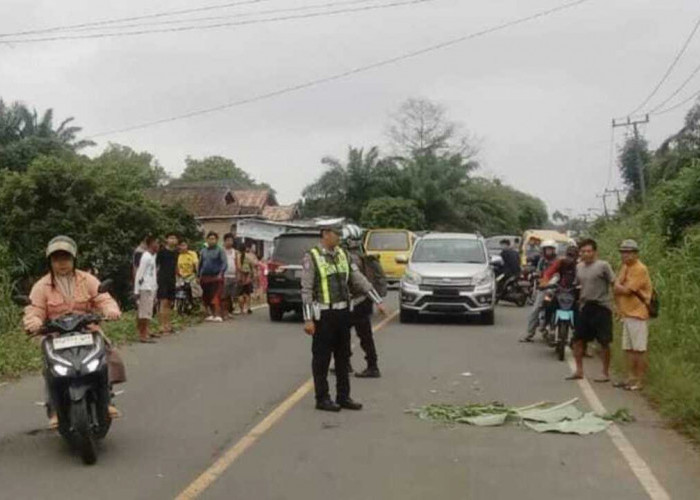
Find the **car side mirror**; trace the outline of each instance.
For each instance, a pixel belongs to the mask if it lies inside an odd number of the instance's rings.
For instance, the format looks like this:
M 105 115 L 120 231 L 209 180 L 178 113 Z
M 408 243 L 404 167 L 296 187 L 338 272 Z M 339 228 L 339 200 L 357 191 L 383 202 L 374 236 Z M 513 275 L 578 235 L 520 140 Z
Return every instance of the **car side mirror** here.
M 395 262 L 398 264 L 408 264 L 408 257 L 405 255 L 397 255 L 395 258 Z
M 490 257 L 490 265 L 495 267 L 503 265 L 503 258 L 497 255 L 494 255 Z
M 25 307 L 31 305 L 31 301 L 29 297 L 27 296 L 23 296 L 20 295 L 12 297 L 12 301 L 17 305 L 23 307 Z
M 112 279 L 108 279 L 101 282 L 98 288 L 98 292 L 99 294 L 108 293 L 113 289 L 114 282 Z

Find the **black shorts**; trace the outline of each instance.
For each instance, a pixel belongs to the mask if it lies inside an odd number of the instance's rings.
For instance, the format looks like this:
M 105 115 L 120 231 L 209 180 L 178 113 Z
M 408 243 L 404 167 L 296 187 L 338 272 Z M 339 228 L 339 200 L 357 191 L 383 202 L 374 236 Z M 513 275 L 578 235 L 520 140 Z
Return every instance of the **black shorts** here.
M 157 298 L 160 300 L 165 300 L 174 301 L 176 292 L 176 281 L 158 282 Z
M 238 287 L 237 291 L 237 295 L 252 295 L 253 291 L 253 286 L 252 282 L 247 284 L 239 284 Z
M 606 347 L 612 342 L 613 334 L 613 315 L 611 309 L 596 303 L 586 303 L 578 316 L 578 322 L 575 328 L 574 339 L 581 340 L 588 342 L 595 340 L 602 346 Z

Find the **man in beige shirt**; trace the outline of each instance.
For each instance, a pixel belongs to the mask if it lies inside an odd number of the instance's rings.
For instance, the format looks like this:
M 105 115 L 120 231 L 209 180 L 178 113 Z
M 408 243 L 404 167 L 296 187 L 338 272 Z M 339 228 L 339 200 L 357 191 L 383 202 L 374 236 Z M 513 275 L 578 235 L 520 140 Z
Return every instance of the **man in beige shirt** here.
M 626 355 L 628 370 L 628 380 L 614 385 L 629 390 L 641 390 L 647 366 L 648 322 L 650 316 L 648 307 L 652 294 L 652 285 L 647 268 L 639 259 L 639 246 L 634 240 L 624 240 L 620 247 L 621 258 L 623 263 L 616 280 L 614 287 L 617 312 L 622 321 L 623 329 L 622 347 Z

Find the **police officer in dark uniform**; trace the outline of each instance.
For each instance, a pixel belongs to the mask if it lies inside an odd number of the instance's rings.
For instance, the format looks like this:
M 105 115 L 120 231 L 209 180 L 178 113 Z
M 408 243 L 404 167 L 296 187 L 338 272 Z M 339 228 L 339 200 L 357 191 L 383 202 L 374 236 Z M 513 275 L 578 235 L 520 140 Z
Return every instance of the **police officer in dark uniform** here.
M 378 366 L 378 357 L 372 328 L 373 300 L 368 293 L 357 291 L 351 296 L 352 307 L 351 322 L 360 340 L 360 345 L 365 354 L 367 369 L 354 375 L 359 378 L 378 378 L 382 376 Z M 352 263 L 356 265 L 367 279 L 371 280 L 366 263 L 363 259 L 362 240 L 362 228 L 352 224 L 348 224 L 343 227 L 342 245 L 349 255 Z M 380 287 L 374 281 L 375 291 L 381 296 Z M 349 361 L 349 370 L 352 374 L 352 366 Z
M 301 281 L 305 332 L 313 337 L 312 346 L 312 364 L 317 410 L 338 412 L 342 409 L 360 410 L 363 406 L 350 398 L 350 382 L 348 369 L 350 349 L 351 305 L 352 294 L 358 292 L 367 294 L 377 305 L 380 312 L 386 313 L 380 297 L 369 282 L 352 262 L 346 251 L 339 247 L 342 227 L 339 223 L 322 227 L 320 245 L 310 250 L 304 257 Z M 330 398 L 329 387 L 327 380 L 331 356 L 335 358 L 337 393 L 335 402 Z

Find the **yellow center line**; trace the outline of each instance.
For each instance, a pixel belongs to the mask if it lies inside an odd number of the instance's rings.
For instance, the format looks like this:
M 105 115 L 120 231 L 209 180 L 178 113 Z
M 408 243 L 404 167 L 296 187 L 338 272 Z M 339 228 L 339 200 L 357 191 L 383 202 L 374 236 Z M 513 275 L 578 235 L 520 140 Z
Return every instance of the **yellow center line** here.
M 177 496 L 175 500 L 192 500 L 197 498 L 217 480 L 235 461 L 263 435 L 285 416 L 296 404 L 313 390 L 313 379 L 309 378 L 289 396 L 269 413 L 263 420 L 253 427 L 249 432 L 233 445 L 207 469 L 191 483 Z M 374 331 L 378 332 L 391 322 L 398 314 L 397 310 L 374 327 Z

